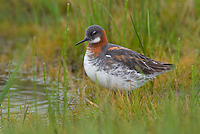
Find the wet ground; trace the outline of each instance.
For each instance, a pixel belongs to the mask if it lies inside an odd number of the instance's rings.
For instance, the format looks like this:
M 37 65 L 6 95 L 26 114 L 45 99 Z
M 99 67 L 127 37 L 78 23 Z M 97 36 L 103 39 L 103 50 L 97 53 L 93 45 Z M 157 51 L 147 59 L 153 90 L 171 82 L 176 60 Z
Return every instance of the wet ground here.
M 10 89 L 10 113 L 15 113 L 13 114 L 21 113 L 25 105 L 27 107 L 29 111 L 34 112 L 35 110 L 34 106 L 36 101 L 37 103 L 37 107 L 38 113 L 46 113 L 48 109 L 48 106 L 47 91 L 51 100 L 55 101 L 59 100 L 62 101 L 63 97 L 62 85 L 60 83 L 60 87 L 59 90 L 56 82 L 49 84 L 48 81 L 49 81 L 48 76 L 46 80 L 47 82 L 47 90 L 46 92 L 44 81 L 43 72 L 43 68 L 40 68 L 38 74 L 35 75 L 35 80 L 33 80 L 32 69 L 30 68 L 29 67 L 30 71 L 25 71 L 20 68 L 20 69 L 14 80 Z M 16 51 L 18 53 L 22 52 L 18 50 L 12 51 L 14 46 L 12 42 L 13 41 L 8 41 L 4 40 L 0 35 L 0 57 L 1 55 L 0 62 L 0 95 L 9 77 L 8 72 L 8 66 L 9 58 L 8 58 L 11 51 L 15 56 Z M 1 103 L 2 113 L 7 113 L 8 111 L 8 93 L 4 98 L 3 102 Z M 68 103 L 71 104 L 74 98 L 72 91 L 68 91 L 67 93 L 68 99 Z M 11 65 L 11 74 L 16 65 L 15 60 L 17 61 L 17 58 L 14 56 L 10 56 L 14 57 L 15 61 L 12 57 Z M 17 41 L 21 43 L 21 44 L 25 44 L 26 41 L 22 39 L 21 40 Z M 23 45 L 24 48 L 27 45 Z M 6 57 L 5 59 L 3 58 Z
M 21 73 L 18 73 L 18 74 L 15 78 L 10 89 L 10 113 L 17 114 L 22 113 L 24 106 L 28 108 L 28 112 L 35 112 L 35 102 L 37 102 L 37 112 L 43 114 L 47 112 L 49 104 L 48 102 L 48 98 L 49 97 L 51 102 L 49 103 L 55 103 L 59 101 L 59 102 L 63 103 L 64 94 L 61 82 L 58 91 L 58 87 L 56 82 L 51 82 L 51 84 L 48 83 L 49 79 L 47 78 L 46 77 L 47 85 L 45 89 L 44 79 L 42 75 L 38 78 L 37 76 L 34 81 L 32 73 L 25 72 Z M 67 92 L 67 99 L 69 106 L 76 104 L 76 100 L 78 99 L 77 95 L 73 95 L 79 91 L 73 91 L 68 89 Z M 0 75 L 0 93 L 1 93 L 5 85 L 8 80 L 8 70 L 6 70 L 7 73 Z M 1 105 L 2 109 L 2 113 L 6 114 L 8 111 L 8 93 L 4 98 L 4 99 Z M 47 98 L 47 91 L 48 93 L 48 97 Z
M 47 111 L 48 105 L 47 97 L 45 87 L 42 79 L 36 79 L 35 83 L 31 78 L 16 77 L 10 89 L 10 112 L 13 113 L 20 113 L 26 102 L 26 107 L 28 107 L 34 111 L 34 109 L 33 107 L 35 103 L 35 97 L 37 98 L 36 101 L 37 99 L 38 112 L 43 113 L 44 113 Z M 3 113 L 7 113 L 8 109 L 8 95 L 6 95 L 1 105 L 2 105 L 2 111 Z M 8 78 L 8 76 L 7 76 L 3 75 L 5 76 L 0 76 L 0 91 L 2 91 L 5 84 Z M 51 89 L 47 88 L 48 92 L 50 92 L 50 90 Z M 35 89 L 37 89 L 36 93 L 35 94 Z M 34 88 L 35 87 L 37 88 Z

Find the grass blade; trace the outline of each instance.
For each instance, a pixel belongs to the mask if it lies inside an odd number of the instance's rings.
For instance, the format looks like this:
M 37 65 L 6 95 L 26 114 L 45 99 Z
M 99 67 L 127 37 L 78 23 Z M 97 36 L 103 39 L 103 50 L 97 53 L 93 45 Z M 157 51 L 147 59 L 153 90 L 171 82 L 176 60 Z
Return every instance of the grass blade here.
M 148 54 L 149 58 L 151 58 L 151 46 L 150 41 L 151 43 L 150 36 L 150 25 L 149 12 L 149 8 L 147 11 L 147 20 L 148 34 L 148 40 L 149 52 L 149 56 Z
M 5 96 L 8 92 L 8 90 L 9 90 L 16 75 L 19 71 L 19 69 L 22 63 L 26 57 L 26 56 L 30 49 L 30 48 L 29 44 L 27 47 L 20 57 L 14 70 L 10 77 L 6 83 L 4 87 L 2 93 L 1 91 L 0 100 L 0 105 L 3 100 Z
M 141 47 L 144 55 L 146 56 L 146 54 L 142 43 L 136 28 L 135 24 L 131 15 L 130 16 L 133 26 L 134 29 L 138 39 Z

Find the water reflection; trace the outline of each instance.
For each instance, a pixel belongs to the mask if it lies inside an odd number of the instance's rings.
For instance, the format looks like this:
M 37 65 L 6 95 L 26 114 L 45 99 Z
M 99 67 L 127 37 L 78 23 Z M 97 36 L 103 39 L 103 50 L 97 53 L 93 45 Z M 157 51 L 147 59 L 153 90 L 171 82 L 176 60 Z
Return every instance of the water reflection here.
M 34 83 L 31 79 L 16 77 L 10 89 L 10 113 L 21 113 L 21 109 L 22 111 L 25 103 L 26 103 L 26 107 L 28 106 L 29 108 L 34 106 L 35 104 L 35 96 L 37 97 L 37 105 L 38 113 L 44 113 L 47 111 L 48 107 L 48 102 L 46 94 L 46 91 L 43 82 L 41 82 L 41 79 L 37 79 Z M 7 113 L 8 109 L 8 95 L 6 95 L 2 103 L 2 111 L 3 113 Z M 6 76 L 1 76 L 0 79 L 0 91 L 2 91 L 5 84 L 8 78 L 4 77 Z M 37 90 L 36 95 L 34 92 L 35 86 Z M 50 90 L 51 89 L 47 88 L 48 92 L 50 92 Z M 34 112 L 34 109 L 33 110 Z

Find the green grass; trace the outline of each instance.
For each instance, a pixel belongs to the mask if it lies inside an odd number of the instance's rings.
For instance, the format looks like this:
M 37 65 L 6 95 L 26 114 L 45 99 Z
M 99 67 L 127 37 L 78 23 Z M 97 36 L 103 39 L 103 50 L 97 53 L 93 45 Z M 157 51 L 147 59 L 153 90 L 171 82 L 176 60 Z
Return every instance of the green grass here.
M 200 48 L 199 44 L 200 40 L 200 15 L 199 0 L 189 1 L 190 0 L 166 1 L 136 1 L 131 0 L 119 1 L 110 0 L 82 1 L 77 0 L 69 1 L 69 5 L 65 0 L 54 1 L 52 0 L 26 1 L 9 1 L 3 0 L 3 4 L 0 5 L 0 39 L 8 43 L 0 48 L 7 51 L 0 51 L 0 63 L 7 63 L 11 61 L 7 70 L 16 70 L 9 73 L 10 77 L 5 86 L 0 97 L 1 103 L 6 94 L 12 92 L 9 89 L 15 76 L 20 73 L 19 68 L 22 70 L 31 70 L 35 81 L 37 72 L 43 74 L 45 87 L 44 92 L 46 92 L 48 101 L 48 110 L 45 115 L 37 113 L 37 95 L 35 98 L 34 113 L 26 104 L 26 100 L 21 114 L 11 114 L 8 108 L 8 113 L 1 113 L 0 131 L 3 133 L 46 133 L 50 134 L 59 133 L 153 133 L 199 133 L 200 117 Z M 84 44 L 74 47 L 76 43 L 84 38 L 86 28 L 93 24 L 100 24 L 106 31 L 109 42 L 121 45 L 147 55 L 153 59 L 164 61 L 176 64 L 176 69 L 166 74 L 161 75 L 152 82 L 130 92 L 117 92 L 116 94 L 95 84 L 86 76 L 82 65 L 84 53 L 86 48 Z M 63 100 L 57 99 L 59 95 L 64 95 Z M 47 85 L 50 85 L 52 92 L 48 92 Z M 33 88 L 36 94 L 37 88 L 35 84 Z M 63 92 L 57 90 L 62 85 Z M 31 46 L 31 51 L 26 49 L 28 45 Z M 18 63 L 14 68 L 11 63 Z M 38 72 L 37 68 L 44 68 Z M 58 84 L 55 87 L 54 81 Z M 72 97 L 68 96 L 69 91 Z M 47 81 L 47 77 L 51 79 Z M 9 96 L 12 101 L 12 96 Z

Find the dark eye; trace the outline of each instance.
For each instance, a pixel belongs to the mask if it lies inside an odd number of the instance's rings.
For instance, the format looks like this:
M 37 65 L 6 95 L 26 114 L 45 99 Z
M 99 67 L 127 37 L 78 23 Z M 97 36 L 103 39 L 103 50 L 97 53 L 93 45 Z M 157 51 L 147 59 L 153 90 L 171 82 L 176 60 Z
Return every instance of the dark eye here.
M 98 32 L 96 31 L 94 31 L 90 34 L 93 35 L 94 35 Z

